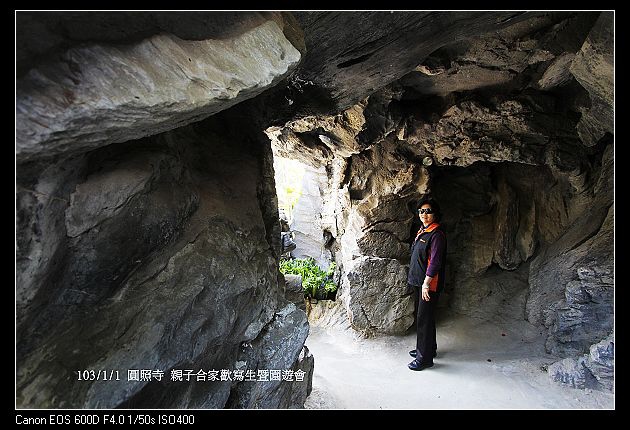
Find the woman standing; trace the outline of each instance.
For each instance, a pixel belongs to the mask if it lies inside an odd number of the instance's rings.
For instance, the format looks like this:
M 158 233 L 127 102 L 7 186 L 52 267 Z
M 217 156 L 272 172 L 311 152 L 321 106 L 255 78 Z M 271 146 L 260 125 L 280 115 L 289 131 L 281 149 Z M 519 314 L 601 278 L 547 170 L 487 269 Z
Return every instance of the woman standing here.
M 438 204 L 433 198 L 425 197 L 418 204 L 417 208 L 422 225 L 419 230 L 412 245 L 410 266 L 408 277 L 408 283 L 414 294 L 415 307 L 417 312 L 417 340 L 416 349 L 408 352 L 415 359 L 408 366 L 410 370 L 419 371 L 433 366 L 433 359 L 437 353 L 435 313 L 438 298 L 444 284 L 444 273 L 446 254 L 446 237 L 440 226 L 441 212 Z

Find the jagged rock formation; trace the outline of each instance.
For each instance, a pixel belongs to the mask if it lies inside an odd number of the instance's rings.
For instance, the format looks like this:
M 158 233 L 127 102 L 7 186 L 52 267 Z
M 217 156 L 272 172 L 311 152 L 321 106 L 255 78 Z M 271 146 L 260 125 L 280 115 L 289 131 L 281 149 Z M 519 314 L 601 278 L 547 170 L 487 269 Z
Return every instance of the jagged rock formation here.
M 22 190 L 19 215 L 23 231 L 32 231 L 38 218 L 49 219 L 47 232 L 36 231 L 19 243 L 22 255 L 45 244 L 55 249 L 39 251 L 45 263 L 48 256 L 56 259 L 44 274 L 31 260 L 20 260 L 19 299 L 18 353 L 22 363 L 18 372 L 18 400 L 23 406 L 76 407 L 191 407 L 214 408 L 232 405 L 227 400 L 238 391 L 236 406 L 261 407 L 299 407 L 307 394 L 297 392 L 297 385 L 284 381 L 263 386 L 239 381 L 192 382 L 126 381 L 128 369 L 163 370 L 167 376 L 174 369 L 201 371 L 244 368 L 252 371 L 274 369 L 311 372 L 307 362 L 297 360 L 309 330 L 304 312 L 288 308 L 277 277 L 276 243 L 269 243 L 266 234 L 271 222 L 261 210 L 261 186 L 266 180 L 261 176 L 263 156 L 255 143 L 241 143 L 225 129 L 213 135 L 217 123 L 206 123 L 201 126 L 187 127 L 140 142 L 131 142 L 93 152 L 78 167 L 74 181 L 45 195 Z M 122 381 L 109 384 L 77 382 L 73 369 L 121 369 Z M 46 209 L 47 200 L 66 199 L 66 212 Z M 264 352 L 280 342 L 288 354 L 270 355 Z M 237 357 L 243 343 L 254 345 L 246 359 Z M 32 188 L 41 190 L 40 182 Z
M 304 294 L 301 275 L 286 274 L 284 275 L 285 285 L 285 298 L 290 302 L 294 303 L 298 307 L 305 310 L 306 306 L 305 303 Z
M 603 389 L 614 391 L 614 342 L 612 334 L 601 341 L 591 346 L 588 353 L 576 358 L 567 358 L 552 364 L 548 369 L 551 378 L 556 381 L 578 388 L 588 388 Z
M 614 54 L 613 50 L 614 40 L 613 15 L 609 13 L 602 13 L 590 32 L 588 37 L 570 65 L 570 72 L 575 78 L 589 93 L 591 103 L 589 107 L 581 108 L 582 115 L 577 127 L 579 135 L 584 143 L 589 146 L 596 144 L 606 133 L 614 134 L 614 83 Z
M 17 219 L 16 303 L 18 407 L 300 408 L 309 392 L 314 360 L 305 345 L 308 329 L 305 312 L 285 298 L 284 278 L 279 274 L 280 232 L 270 139 L 280 153 L 325 170 L 329 180 L 322 192 L 321 230 L 338 264 L 341 282 L 336 317 L 342 309 L 352 327 L 367 334 L 404 332 L 413 322 L 411 298 L 404 294 L 410 242 L 416 229 L 415 201 L 430 191 L 443 203 L 449 240 L 447 287 L 443 306 L 489 318 L 523 318 L 547 333 L 547 350 L 562 361 L 548 367 L 551 378 L 581 387 L 613 388 L 614 343 L 613 310 L 614 167 L 612 13 L 585 12 L 359 12 L 146 14 L 18 13 L 16 105 Z M 78 369 L 120 370 L 121 381 L 76 381 Z M 260 383 L 237 378 L 248 370 L 270 372 Z M 128 381 L 128 370 L 163 370 L 163 379 L 154 373 Z M 277 370 L 302 376 L 301 380 L 277 378 Z M 207 380 L 212 371 L 230 370 L 216 381 Z M 182 370 L 182 380 L 171 380 L 171 370 Z M 187 371 L 205 372 L 206 381 Z
M 16 126 L 16 152 L 22 162 L 45 155 L 49 157 L 81 150 L 86 151 L 110 144 L 137 139 L 196 122 L 260 93 L 280 80 L 297 65 L 301 57 L 300 53 L 283 34 L 282 29 L 274 20 L 268 20 L 237 36 L 224 40 L 183 40 L 174 35 L 157 34 L 127 47 L 91 45 L 70 48 L 56 61 L 50 61 L 24 74 L 17 87 Z
M 323 167 L 315 169 L 308 165 L 304 165 L 304 174 L 300 185 L 301 189 L 300 197 L 293 210 L 293 219 L 290 227 L 297 247 L 291 252 L 291 256 L 297 258 L 313 258 L 323 270 L 327 270 L 333 259 L 325 237 L 325 232 L 322 226 L 323 193 L 328 187 L 327 175 Z
M 335 252 L 342 271 L 341 299 L 353 328 L 366 332 L 402 332 L 408 327 L 409 309 L 394 300 L 406 276 L 392 267 L 371 287 L 367 268 L 380 273 L 374 265 L 408 264 L 408 243 L 419 222 L 413 216 L 413 201 L 430 191 L 442 202 L 449 240 L 447 300 L 450 309 L 488 318 L 525 319 L 547 331 L 547 351 L 561 357 L 575 357 L 608 336 L 613 328 L 612 221 L 613 187 L 611 124 L 606 116 L 612 112 L 612 28 L 608 14 L 562 14 L 550 13 L 503 28 L 495 35 L 483 35 L 441 46 L 405 77 L 334 116 L 310 116 L 267 131 L 277 147 L 316 166 L 327 165 L 331 183 L 329 200 L 337 203 L 329 211 L 336 219 L 333 237 L 340 248 Z M 590 366 L 591 377 L 600 382 L 588 386 L 609 387 L 611 367 Z M 594 87 L 592 76 L 582 87 L 579 79 L 585 69 L 604 74 L 601 87 Z M 396 158 L 396 175 L 387 176 L 390 158 Z M 603 114 L 597 118 L 590 112 L 599 99 Z M 422 159 L 429 155 L 435 164 L 429 168 L 422 167 Z M 587 66 L 584 51 L 594 52 Z M 550 376 L 556 380 L 569 381 L 572 377 Z
M 75 63 L 48 61 L 26 72 L 17 84 L 18 242 L 16 291 L 17 297 L 17 404 L 22 407 L 171 407 L 175 408 L 266 407 L 301 407 L 310 389 L 313 361 L 304 346 L 308 330 L 305 312 L 287 306 L 277 268 L 277 256 L 280 250 L 271 150 L 261 128 L 245 126 L 229 115 L 185 126 L 255 95 L 282 78 L 299 61 L 300 53 L 283 34 L 281 16 L 280 23 L 268 18 L 223 40 L 185 41 L 169 35 L 155 35 L 126 46 L 81 45 L 63 52 Z M 285 379 L 258 384 L 234 378 L 235 371 L 305 371 L 303 382 Z M 121 381 L 77 381 L 77 369 L 118 370 Z M 128 370 L 163 371 L 163 379 L 148 376 L 128 381 Z M 229 379 L 208 380 L 211 370 L 229 370 Z M 194 371 L 182 380 L 171 380 L 172 370 Z M 70 98 L 58 97 L 54 91 L 74 93 Z M 245 358 L 240 351 L 244 344 L 252 345 Z
M 311 389 L 312 374 L 314 365 L 314 359 L 305 345 L 301 352 L 295 345 L 303 345 L 308 334 L 309 326 L 304 317 L 304 312 L 297 309 L 295 304 L 291 303 L 275 315 L 272 323 L 268 325 L 263 335 L 246 347 L 240 355 L 236 365 L 265 370 L 269 369 L 269 380 L 246 382 L 238 385 L 232 392 L 226 406 L 233 408 L 276 408 L 280 405 L 287 407 L 302 407 Z M 287 383 L 283 376 L 288 368 L 293 374 L 292 383 Z M 272 376 L 276 371 L 276 379 Z

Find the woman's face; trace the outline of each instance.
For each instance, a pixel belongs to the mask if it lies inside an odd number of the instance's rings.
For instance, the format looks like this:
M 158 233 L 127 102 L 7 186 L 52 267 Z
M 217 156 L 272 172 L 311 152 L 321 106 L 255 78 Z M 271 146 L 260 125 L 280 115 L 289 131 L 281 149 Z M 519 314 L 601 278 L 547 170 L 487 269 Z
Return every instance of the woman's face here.
M 419 210 L 419 215 L 420 219 L 425 226 L 426 226 L 434 222 L 434 216 L 433 211 L 430 205 L 428 204 L 423 204 Z

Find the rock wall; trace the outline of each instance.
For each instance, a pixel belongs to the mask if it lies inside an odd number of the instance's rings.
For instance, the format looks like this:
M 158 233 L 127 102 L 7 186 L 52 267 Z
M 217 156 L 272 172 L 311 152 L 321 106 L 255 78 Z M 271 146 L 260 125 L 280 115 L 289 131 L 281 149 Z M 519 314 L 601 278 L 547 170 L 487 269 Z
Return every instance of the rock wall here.
M 449 242 L 446 307 L 488 318 L 525 319 L 547 334 L 547 349 L 562 360 L 548 368 L 552 379 L 577 386 L 611 389 L 614 375 L 614 214 L 613 43 L 612 12 L 505 12 L 319 12 L 176 15 L 123 13 L 110 15 L 25 13 L 19 16 L 16 95 L 16 311 L 17 405 L 21 407 L 156 407 L 185 408 L 300 407 L 309 392 L 314 361 L 304 344 L 308 331 L 305 313 L 284 298 L 284 280 L 277 271 L 280 237 L 270 138 L 281 154 L 326 170 L 327 184 L 322 190 L 321 230 L 339 268 L 339 301 L 352 327 L 364 333 L 402 333 L 413 323 L 411 297 L 404 295 L 410 242 L 418 225 L 414 203 L 429 192 L 443 203 Z M 120 370 L 121 381 L 77 381 L 78 369 Z M 262 384 L 238 379 L 249 370 L 270 375 Z M 182 381 L 170 379 L 171 370 L 182 370 Z M 139 378 L 128 381 L 127 370 L 138 370 Z
M 169 34 L 158 34 L 130 46 L 88 45 L 67 49 L 58 61 L 49 61 L 30 70 L 16 83 L 16 154 L 23 161 L 45 154 L 49 157 L 80 149 L 85 151 L 109 144 L 138 139 L 198 121 L 260 93 L 280 80 L 298 64 L 301 54 L 285 37 L 280 26 L 274 20 L 269 20 L 235 37 L 225 40 L 188 41 Z
M 53 189 L 56 198 L 65 200 L 64 205 L 47 206 L 52 197 L 24 190 L 19 194 L 20 256 L 39 255 L 42 261 L 55 257 L 52 268 L 44 272 L 29 258 L 20 259 L 18 307 L 18 405 L 25 407 L 105 408 L 120 407 L 301 407 L 308 386 L 282 381 L 260 385 L 236 380 L 196 380 L 198 373 L 214 370 L 303 370 L 309 383 L 313 358 L 298 359 L 308 333 L 305 313 L 283 300 L 283 285 L 278 285 L 277 244 L 268 243 L 263 204 L 260 185 L 274 176 L 263 177 L 263 159 L 271 159 L 270 147 L 263 153 L 264 141 L 254 143 L 220 128 L 213 120 L 136 142 L 130 142 L 92 152 L 84 158 L 71 183 L 60 175 Z M 119 369 L 122 381 L 77 381 L 77 369 Z M 127 370 L 164 371 L 164 380 L 127 381 Z M 182 381 L 170 381 L 171 370 L 194 371 Z M 43 218 L 50 227 L 46 232 L 32 232 Z M 284 352 L 269 355 L 266 351 L 275 349 L 281 344 Z M 41 191 L 45 177 L 30 187 Z M 252 345 L 245 357 L 240 350 L 245 344 Z
M 591 146 L 595 144 L 607 133 L 614 134 L 614 14 L 610 12 L 602 12 L 597 21 L 589 33 L 588 37 L 570 65 L 570 72 L 582 86 L 588 91 L 590 99 L 590 106 L 581 107 L 582 116 L 578 125 L 578 133 L 585 144 Z
M 376 333 L 404 333 L 413 322 L 413 301 L 406 293 L 406 268 L 408 264 L 410 225 L 415 213 L 414 201 L 425 191 L 428 178 L 426 170 L 417 164 L 410 164 L 391 135 L 396 124 L 395 120 L 372 124 L 366 129 L 366 116 L 379 117 L 377 112 L 388 112 L 390 90 L 384 90 L 386 95 L 362 103 L 338 115 L 330 117 L 310 117 L 290 123 L 283 129 L 267 130 L 277 151 L 287 153 L 301 147 L 305 137 L 317 132 L 326 139 L 319 138 L 321 146 L 333 148 L 328 159 L 310 158 L 312 165 L 325 164 L 328 177 L 327 187 L 323 189 L 322 224 L 320 232 L 328 236 L 339 270 L 339 288 L 337 299 L 341 301 L 353 328 L 368 335 Z M 379 145 L 372 143 L 369 149 L 361 151 L 363 137 L 362 133 L 368 133 L 378 139 Z M 303 160 L 309 161 L 309 152 L 300 152 Z
M 304 344 L 308 331 L 306 314 L 284 299 L 284 284 L 278 271 L 280 227 L 278 223 L 271 148 L 259 125 L 243 122 L 233 110 L 200 120 L 257 94 L 280 79 L 300 60 L 300 54 L 285 36 L 279 18 L 260 20 L 221 40 L 186 41 L 171 35 L 157 35 L 126 46 L 89 44 L 70 47 L 61 54 L 62 61 L 52 58 L 28 70 L 17 82 L 17 267 L 16 280 L 17 342 L 16 405 L 22 408 L 146 408 L 301 407 L 310 390 L 313 360 Z M 260 373 L 270 378 L 269 383 L 249 382 Z M 108 370 L 93 381 L 90 371 Z
M 324 168 L 315 169 L 309 165 L 304 165 L 304 174 L 302 178 L 300 197 L 293 210 L 293 221 L 290 226 L 297 246 L 295 250 L 291 252 L 291 256 L 298 258 L 314 258 L 317 263 L 323 270 L 327 270 L 333 258 L 322 224 L 322 214 L 324 205 L 323 196 L 328 187 L 328 178 Z
M 552 378 L 558 381 L 580 380 L 584 375 L 567 376 L 567 369 L 587 369 L 597 388 L 611 387 L 611 354 L 589 367 L 577 366 L 574 361 L 593 348 L 602 350 L 598 342 L 613 335 L 613 209 L 612 126 L 606 115 L 611 112 L 612 30 L 609 13 L 567 14 L 550 13 L 499 29 L 500 38 L 488 34 L 446 44 L 427 56 L 414 71 L 337 115 L 306 117 L 269 130 L 275 144 L 304 161 L 326 166 L 331 183 L 329 200 L 336 203 L 324 213 L 333 214 L 337 262 L 340 266 L 342 284 L 339 296 L 352 327 L 365 333 L 401 333 L 413 322 L 396 285 L 405 286 L 408 245 L 419 223 L 412 209 L 420 195 L 432 193 L 442 204 L 449 243 L 447 259 L 447 288 L 440 304 L 450 310 L 496 320 L 526 320 L 547 336 L 548 353 L 573 360 L 572 366 L 561 366 Z M 601 101 L 601 115 L 591 111 L 597 100 Z M 430 157 L 433 166 L 422 167 L 423 158 Z M 601 85 L 595 83 L 597 74 L 602 74 Z

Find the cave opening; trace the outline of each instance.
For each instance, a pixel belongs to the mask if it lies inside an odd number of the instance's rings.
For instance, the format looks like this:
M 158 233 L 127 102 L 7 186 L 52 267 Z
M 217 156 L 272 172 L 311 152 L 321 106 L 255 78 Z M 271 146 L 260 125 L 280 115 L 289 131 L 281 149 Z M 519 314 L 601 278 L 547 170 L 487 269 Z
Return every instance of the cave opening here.
M 325 195 L 329 192 L 327 172 L 325 166 L 315 166 L 295 158 L 287 158 L 278 144 L 273 144 L 275 186 L 278 199 L 278 207 L 281 230 L 281 246 L 280 271 L 285 277 L 286 288 L 293 290 L 297 298 L 301 289 L 303 293 L 307 315 L 311 315 L 314 307 L 325 306 L 326 302 L 336 300 L 339 282 L 339 273 L 335 259 L 336 242 L 334 236 L 331 232 L 333 216 L 330 212 L 331 206 Z

